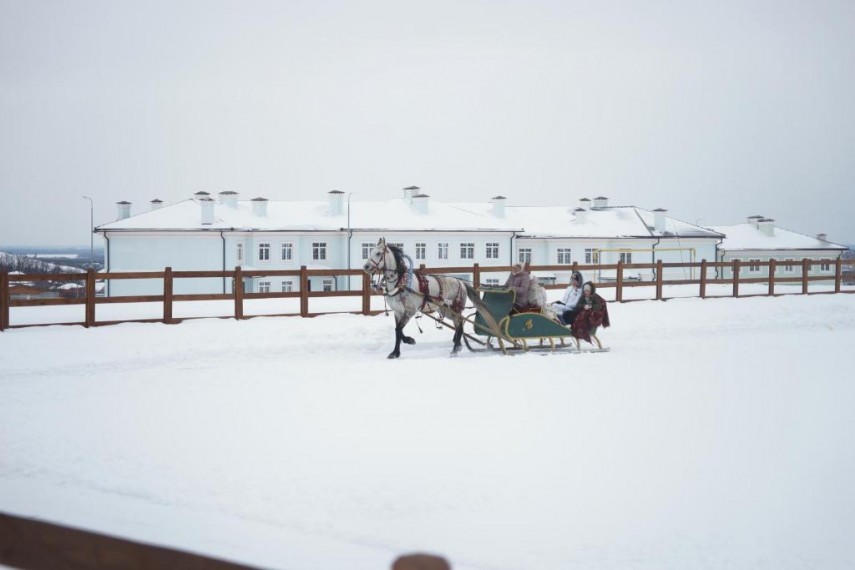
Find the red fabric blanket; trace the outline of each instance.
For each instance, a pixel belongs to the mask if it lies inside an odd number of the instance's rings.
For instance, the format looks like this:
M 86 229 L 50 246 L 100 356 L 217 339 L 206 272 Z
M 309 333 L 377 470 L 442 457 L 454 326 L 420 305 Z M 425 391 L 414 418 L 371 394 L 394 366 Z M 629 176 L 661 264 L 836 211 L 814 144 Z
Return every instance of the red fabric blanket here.
M 605 328 L 610 326 L 606 300 L 594 293 L 592 296 L 593 301 L 591 308 L 584 308 L 576 317 L 571 328 L 571 332 L 573 336 L 591 343 L 591 333 L 597 328 L 601 326 Z

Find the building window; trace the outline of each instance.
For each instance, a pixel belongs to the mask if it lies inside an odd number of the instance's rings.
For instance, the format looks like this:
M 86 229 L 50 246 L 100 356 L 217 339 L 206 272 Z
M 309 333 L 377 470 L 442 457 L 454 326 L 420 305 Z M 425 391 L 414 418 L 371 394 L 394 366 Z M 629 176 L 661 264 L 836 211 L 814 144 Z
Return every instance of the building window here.
M 474 259 L 474 242 L 465 242 L 460 244 L 460 259 Z
M 438 259 L 448 259 L 449 243 L 438 243 Z
M 753 273 L 760 272 L 760 260 L 758 259 L 752 259 L 750 260 L 749 261 L 749 272 Z
M 632 262 L 632 253 L 629 251 L 621 251 L 619 255 L 619 258 L 620 262 L 627 264 L 631 264 Z
M 244 246 L 242 243 L 238 243 L 237 245 L 236 243 L 236 258 L 238 263 L 242 263 L 243 262 L 243 258 Z
M 312 256 L 313 260 L 326 260 L 327 246 L 326 242 L 313 242 L 312 247 Z
M 390 246 L 395 247 L 403 251 L 405 245 L 401 242 L 388 242 L 387 245 Z
M 258 247 L 258 261 L 269 261 L 270 257 L 270 243 L 260 243 Z
M 520 263 L 529 264 L 531 263 L 532 255 L 532 250 L 529 248 L 520 248 L 518 252 L 518 260 Z
M 820 271 L 823 272 L 829 272 L 830 270 L 830 260 L 824 259 L 820 261 Z
M 292 243 L 281 243 L 281 260 L 292 260 Z
M 287 281 L 282 281 L 281 287 L 281 291 L 284 293 L 291 292 L 293 291 L 293 282 L 289 280 L 285 280 Z
M 571 248 L 557 248 L 557 264 L 571 264 Z
M 484 283 L 487 287 L 498 287 L 499 285 L 499 279 L 495 278 L 487 278 Z
M 415 255 L 416 259 L 424 260 L 426 257 L 426 244 L 418 242 L 415 245 Z
M 794 260 L 792 259 L 786 259 L 784 263 L 784 271 L 787 272 L 793 272 L 794 268 Z
M 491 242 L 486 244 L 486 259 L 499 259 L 499 244 L 495 242 Z
M 331 279 L 324 279 L 322 282 L 322 290 L 325 291 L 333 291 L 333 280 Z
M 261 293 L 270 293 L 270 288 L 271 282 L 269 281 L 259 281 L 258 284 L 259 288 L 258 292 Z
M 585 248 L 585 264 L 600 264 L 599 257 L 599 250 L 592 248 Z
M 363 242 L 361 245 L 362 260 L 366 260 L 369 258 L 375 247 L 374 243 Z

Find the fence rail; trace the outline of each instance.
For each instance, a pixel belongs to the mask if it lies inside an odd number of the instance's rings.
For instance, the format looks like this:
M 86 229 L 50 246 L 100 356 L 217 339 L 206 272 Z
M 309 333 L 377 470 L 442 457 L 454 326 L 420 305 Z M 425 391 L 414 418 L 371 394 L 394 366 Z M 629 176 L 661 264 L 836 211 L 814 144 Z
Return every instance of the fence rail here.
M 0 272 L 0 330 L 38 325 L 10 323 L 10 308 L 65 305 L 84 305 L 84 322 L 62 324 L 81 324 L 86 327 L 124 322 L 153 322 L 176 323 L 194 317 L 174 318 L 173 311 L 174 302 L 230 300 L 234 305 L 233 313 L 222 318 L 249 319 L 244 310 L 245 300 L 299 298 L 299 311 L 266 316 L 294 316 L 309 317 L 332 312 L 309 312 L 309 299 L 331 297 L 362 297 L 361 309 L 352 313 L 368 315 L 380 312 L 371 308 L 371 297 L 381 295 L 372 288 L 369 276 L 360 270 L 312 269 L 303 266 L 298 270 L 243 270 L 240 266 L 231 271 L 175 271 L 169 266 L 162 271 L 142 272 L 109 272 L 100 274 L 91 269 L 84 274 L 83 297 L 62 298 L 11 299 L 10 287 L 15 282 L 60 281 L 80 280 L 80 275 L 60 274 L 10 274 L 4 271 Z M 732 285 L 731 297 L 740 297 L 740 285 L 768 283 L 767 295 L 780 295 L 777 284 L 801 283 L 800 294 L 809 294 L 809 282 L 834 282 L 833 293 L 850 293 L 842 289 L 844 266 L 852 266 L 851 271 L 855 270 L 855 259 L 835 259 L 834 272 L 823 275 L 811 274 L 811 267 L 831 264 L 830 260 L 814 260 L 805 258 L 799 262 L 786 260 L 787 267 L 799 266 L 800 276 L 777 276 L 782 262 L 774 259 L 767 261 L 692 262 L 688 263 L 638 263 L 550 265 L 528 266 L 531 271 L 555 272 L 584 271 L 600 275 L 605 271 L 615 271 L 614 279 L 595 281 L 597 288 L 614 288 L 616 302 L 624 302 L 624 288 L 654 287 L 653 299 L 664 300 L 664 287 L 671 285 L 697 285 L 699 298 L 707 298 L 709 285 Z M 299 277 L 299 291 L 292 292 L 246 293 L 242 287 L 233 287 L 233 293 L 174 294 L 174 280 L 188 278 L 208 278 L 231 279 L 233 283 L 242 283 L 244 278 L 277 276 Z M 97 321 L 96 306 L 102 304 L 151 302 L 163 303 L 162 319 L 129 319 L 121 321 Z M 133 279 L 160 279 L 163 284 L 163 294 L 105 297 L 96 297 L 96 280 L 129 280 Z M 309 277 L 361 276 L 361 286 L 358 290 L 336 291 L 309 291 Z M 426 268 L 423 264 L 419 269 L 435 274 L 470 274 L 477 289 L 486 273 L 509 273 L 511 266 L 474 266 Z M 698 274 L 698 278 L 664 279 L 664 269 L 690 269 L 690 275 Z M 627 270 L 653 269 L 654 278 L 649 281 L 632 279 L 626 275 Z M 731 269 L 731 278 L 709 277 L 709 270 Z M 766 267 L 768 275 L 759 277 L 744 277 L 742 269 L 750 265 L 749 275 Z M 564 289 L 564 284 L 544 285 L 548 289 Z

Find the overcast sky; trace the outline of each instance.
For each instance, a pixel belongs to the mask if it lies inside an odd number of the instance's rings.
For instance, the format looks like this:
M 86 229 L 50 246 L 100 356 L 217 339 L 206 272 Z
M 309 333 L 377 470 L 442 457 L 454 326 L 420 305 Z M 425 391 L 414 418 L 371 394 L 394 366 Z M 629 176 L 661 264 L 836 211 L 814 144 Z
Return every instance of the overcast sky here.
M 95 225 L 116 219 L 115 201 L 131 200 L 134 212 L 144 211 L 153 197 L 172 203 L 200 191 L 237 190 L 243 198 L 324 199 L 331 188 L 355 193 L 353 201 L 394 197 L 413 183 L 438 200 L 484 200 L 501 193 L 513 204 L 576 206 L 580 197 L 609 196 L 611 203 L 667 208 L 672 216 L 701 225 L 738 223 L 752 213 L 773 217 L 779 226 L 809 234 L 827 232 L 830 240 L 855 245 L 855 1 L 838 1 L 513 1 L 347 2 L 325 1 L 47 1 L 0 0 L 0 245 L 88 245 L 89 195 L 95 200 Z

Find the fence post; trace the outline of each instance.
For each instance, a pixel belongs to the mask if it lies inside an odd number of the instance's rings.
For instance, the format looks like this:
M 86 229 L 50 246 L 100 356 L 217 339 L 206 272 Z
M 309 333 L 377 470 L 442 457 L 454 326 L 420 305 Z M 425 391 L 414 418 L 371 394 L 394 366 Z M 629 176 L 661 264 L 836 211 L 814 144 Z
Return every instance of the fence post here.
M 623 261 L 619 260 L 617 264 L 616 281 L 616 293 L 615 298 L 617 302 L 623 302 L 622 296 L 623 292 Z
M 90 267 L 87 271 L 86 277 L 85 296 L 85 319 L 84 326 L 88 328 L 95 325 L 95 273 L 94 269 Z
M 235 319 L 244 319 L 244 314 L 243 308 L 244 288 L 242 270 L 241 266 L 236 266 L 235 269 L 233 279 L 233 294 L 235 305 Z
M 173 276 L 171 267 L 166 267 L 164 272 L 163 291 L 163 323 L 171 323 L 173 315 Z
M 306 266 L 301 266 L 300 271 L 300 313 L 301 317 L 308 317 L 308 287 L 309 281 Z
M 701 263 L 700 285 L 700 289 L 699 294 L 700 298 L 705 299 L 706 297 L 707 273 L 707 262 L 704 258 Z
M 769 272 L 768 295 L 773 297 L 775 293 L 775 279 L 776 265 L 776 261 L 774 258 L 769 260 Z
M 473 287 L 480 288 L 480 267 L 478 263 L 475 263 L 473 267 Z
M 739 278 L 740 260 L 734 259 L 732 262 L 733 288 L 732 295 L 735 298 L 739 296 Z
M 9 304 L 10 300 L 9 285 L 9 276 L 7 271 L 0 271 L 0 331 L 3 331 L 9 327 Z
M 363 273 L 362 278 L 362 314 L 367 316 L 370 312 L 371 308 L 371 281 L 370 277 L 367 273 Z
M 841 293 L 842 273 L 842 260 L 839 256 L 836 261 L 835 268 L 835 282 L 834 293 Z
M 802 263 L 802 294 L 808 294 L 808 281 L 810 265 L 808 258 L 803 258 Z
M 662 260 L 658 259 L 656 266 L 656 300 L 662 300 L 663 286 L 663 275 Z

